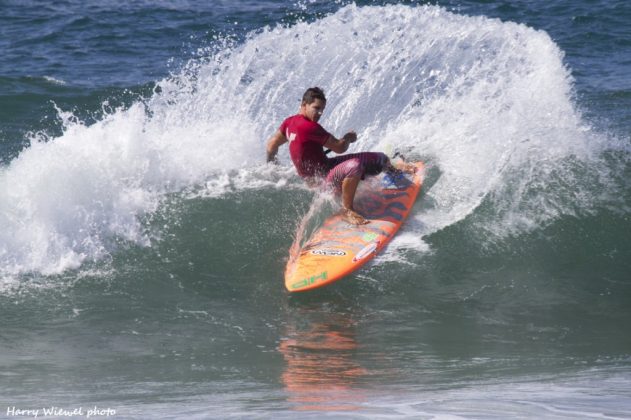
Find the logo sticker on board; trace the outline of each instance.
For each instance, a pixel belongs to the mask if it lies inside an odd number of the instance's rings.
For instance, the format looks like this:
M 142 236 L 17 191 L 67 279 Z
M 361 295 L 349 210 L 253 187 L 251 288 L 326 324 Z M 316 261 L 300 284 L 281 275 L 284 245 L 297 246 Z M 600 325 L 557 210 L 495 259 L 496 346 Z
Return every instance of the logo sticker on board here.
M 300 281 L 293 284 L 292 284 L 291 288 L 293 289 L 297 289 L 311 285 L 317 282 L 323 281 L 327 280 L 327 272 L 325 271 L 321 273 L 304 279 Z
M 315 255 L 328 256 L 345 256 L 346 252 L 341 250 L 329 249 L 316 249 L 311 251 L 311 254 Z
M 356 262 L 363 259 L 367 257 L 371 254 L 375 252 L 379 244 L 378 240 L 366 246 L 356 254 L 357 255 L 353 258 L 353 262 Z

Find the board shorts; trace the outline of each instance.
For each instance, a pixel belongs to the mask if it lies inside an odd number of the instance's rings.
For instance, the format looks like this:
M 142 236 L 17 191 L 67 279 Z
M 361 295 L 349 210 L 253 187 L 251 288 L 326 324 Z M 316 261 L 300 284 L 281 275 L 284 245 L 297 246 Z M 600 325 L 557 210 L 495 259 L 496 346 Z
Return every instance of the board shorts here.
M 325 179 L 325 186 L 339 193 L 342 187 L 342 183 L 345 178 L 360 176 L 362 180 L 367 175 L 372 176 L 380 173 L 389 165 L 389 158 L 384 153 L 376 152 L 364 152 L 339 156 L 333 158 L 327 159 L 328 172 Z

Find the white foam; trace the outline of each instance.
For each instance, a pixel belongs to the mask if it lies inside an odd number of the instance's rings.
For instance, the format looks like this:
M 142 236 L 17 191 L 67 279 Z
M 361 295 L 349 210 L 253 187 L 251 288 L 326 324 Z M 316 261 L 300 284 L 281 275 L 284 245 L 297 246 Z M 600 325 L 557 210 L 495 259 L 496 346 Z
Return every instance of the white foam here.
M 58 85 L 62 85 L 63 86 L 68 84 L 64 81 L 60 79 L 55 78 L 51 76 L 43 76 L 44 80 L 52 84 Z
M 106 115 L 102 120 L 87 127 L 68 112 L 59 111 L 65 127 L 61 137 L 33 136 L 32 145 L 0 172 L 0 268 L 4 276 L 28 272 L 57 273 L 110 254 L 118 237 L 147 246 L 150 238 L 137 217 L 157 209 L 164 194 L 189 188 L 211 197 L 242 189 L 296 186 L 285 146 L 279 156 L 286 166 L 272 170 L 263 165 L 265 141 L 285 117 L 296 112 L 303 89 L 318 84 L 330 96 L 322 124 L 336 135 L 354 128 L 361 136 L 351 151 L 397 148 L 428 159 L 441 175 L 426 193 L 433 205 L 415 216 L 419 223 L 410 232 L 420 238 L 469 216 L 483 200 L 502 195 L 510 197 L 498 200 L 495 220 L 485 226 L 499 234 L 512 229 L 525 229 L 571 209 L 549 194 L 542 199 L 527 198 L 535 181 L 559 171 L 559 162 L 572 155 L 580 162 L 602 148 L 599 137 L 587 130 L 572 102 L 572 79 L 563 64 L 563 54 L 546 33 L 520 25 L 479 17 L 460 16 L 434 6 L 412 7 L 404 6 L 362 7 L 350 4 L 332 15 L 312 23 L 301 22 L 289 28 L 279 26 L 252 33 L 242 45 L 230 46 L 219 41 L 206 58 L 192 61 L 180 74 L 159 82 L 155 93 L 148 101 Z M 415 239 L 404 244 L 423 252 L 424 245 Z

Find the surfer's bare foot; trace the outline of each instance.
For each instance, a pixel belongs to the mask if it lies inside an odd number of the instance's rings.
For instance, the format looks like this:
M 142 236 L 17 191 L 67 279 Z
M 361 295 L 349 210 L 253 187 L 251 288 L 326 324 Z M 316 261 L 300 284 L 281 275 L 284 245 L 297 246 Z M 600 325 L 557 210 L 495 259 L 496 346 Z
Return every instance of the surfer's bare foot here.
M 344 209 L 343 208 L 342 213 L 344 220 L 353 225 L 361 225 L 369 223 L 369 221 L 367 220 L 362 216 L 356 212 L 350 209 Z
M 415 164 L 404 162 L 406 161 L 398 161 L 394 166 L 395 170 L 401 171 L 408 174 L 413 174 L 416 172 L 417 168 Z

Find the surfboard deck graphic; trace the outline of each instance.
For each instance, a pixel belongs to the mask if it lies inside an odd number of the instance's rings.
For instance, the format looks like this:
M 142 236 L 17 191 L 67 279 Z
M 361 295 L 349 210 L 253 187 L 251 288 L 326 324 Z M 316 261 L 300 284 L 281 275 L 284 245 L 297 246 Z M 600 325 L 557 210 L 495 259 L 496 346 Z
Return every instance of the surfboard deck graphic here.
M 339 213 L 329 217 L 295 255 L 291 255 L 285 271 L 285 287 L 291 292 L 307 291 L 330 284 L 350 274 L 372 259 L 394 236 L 408 215 L 415 201 L 422 184 L 424 167 L 422 162 L 416 162 L 417 171 L 412 175 L 397 175 L 381 174 L 368 180 L 372 188 L 362 188 L 355 198 L 354 206 L 357 211 L 370 221 L 367 225 L 354 226 L 345 221 Z

